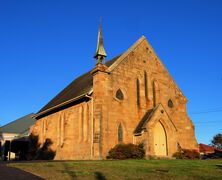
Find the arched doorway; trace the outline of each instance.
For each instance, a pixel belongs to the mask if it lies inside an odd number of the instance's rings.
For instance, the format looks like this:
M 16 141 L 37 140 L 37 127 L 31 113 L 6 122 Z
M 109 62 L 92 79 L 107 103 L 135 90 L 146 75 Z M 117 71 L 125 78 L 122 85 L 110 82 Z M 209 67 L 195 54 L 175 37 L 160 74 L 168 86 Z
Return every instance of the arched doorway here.
M 154 136 L 154 149 L 155 155 L 160 156 L 167 156 L 167 139 L 165 130 L 163 126 L 159 121 L 158 124 L 157 122 L 154 128 L 154 132 L 153 130 L 154 134 L 153 134 Z

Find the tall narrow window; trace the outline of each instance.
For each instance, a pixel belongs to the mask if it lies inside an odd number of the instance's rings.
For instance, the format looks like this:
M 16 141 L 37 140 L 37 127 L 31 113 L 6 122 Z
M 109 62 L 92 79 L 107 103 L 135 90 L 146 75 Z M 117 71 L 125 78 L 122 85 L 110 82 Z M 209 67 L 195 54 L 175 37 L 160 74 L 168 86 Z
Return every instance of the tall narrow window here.
M 123 125 L 119 124 L 118 129 L 118 142 L 122 142 L 123 140 L 123 131 L 122 126 Z
M 140 84 L 138 79 L 137 78 L 136 84 L 137 88 L 136 86 L 137 90 L 137 105 L 140 106 Z
M 144 82 L 145 90 L 145 94 L 146 102 L 148 99 L 148 84 L 147 77 L 147 73 L 148 72 L 144 71 Z
M 155 108 L 156 104 L 156 88 L 155 81 L 153 81 L 153 105 Z
M 160 91 L 158 83 L 155 79 L 153 82 L 153 106 L 155 107 L 160 101 Z

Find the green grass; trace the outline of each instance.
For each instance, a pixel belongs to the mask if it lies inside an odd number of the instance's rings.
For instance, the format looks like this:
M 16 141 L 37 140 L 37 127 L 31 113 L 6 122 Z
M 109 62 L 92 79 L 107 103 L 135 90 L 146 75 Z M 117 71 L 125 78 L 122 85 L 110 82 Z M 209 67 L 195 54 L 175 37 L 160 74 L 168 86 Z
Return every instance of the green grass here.
M 14 167 L 33 173 L 47 179 L 101 179 L 99 180 L 108 179 L 173 179 L 222 179 L 222 160 L 131 160 L 115 161 L 108 160 L 104 161 L 81 161 L 45 162 L 18 163 L 12 163 L 8 165 Z

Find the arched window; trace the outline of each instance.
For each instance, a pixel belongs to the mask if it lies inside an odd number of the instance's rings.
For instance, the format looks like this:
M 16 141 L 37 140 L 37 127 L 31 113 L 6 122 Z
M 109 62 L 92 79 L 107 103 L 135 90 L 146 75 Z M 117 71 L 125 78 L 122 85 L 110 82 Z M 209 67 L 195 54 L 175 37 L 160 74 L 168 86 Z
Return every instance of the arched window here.
M 138 78 L 136 82 L 136 86 L 137 92 L 136 91 L 137 94 L 137 105 L 140 106 L 140 84 Z
M 173 102 L 170 98 L 168 101 L 168 106 L 169 108 L 173 108 L 174 104 L 173 106 Z
M 153 82 L 153 105 L 154 107 L 158 104 L 156 103 L 159 103 L 160 99 L 160 91 L 158 83 L 155 79 Z
M 120 100 L 123 100 L 124 98 L 124 96 L 121 90 L 119 88 L 116 92 L 116 98 Z
M 118 142 L 122 142 L 123 140 L 123 131 L 122 126 L 123 125 L 119 124 L 118 129 Z
M 153 82 L 153 105 L 155 108 L 156 104 L 156 84 L 154 80 Z
M 148 99 L 148 86 L 147 73 L 148 72 L 144 71 L 144 82 L 145 92 L 145 96 L 147 102 Z

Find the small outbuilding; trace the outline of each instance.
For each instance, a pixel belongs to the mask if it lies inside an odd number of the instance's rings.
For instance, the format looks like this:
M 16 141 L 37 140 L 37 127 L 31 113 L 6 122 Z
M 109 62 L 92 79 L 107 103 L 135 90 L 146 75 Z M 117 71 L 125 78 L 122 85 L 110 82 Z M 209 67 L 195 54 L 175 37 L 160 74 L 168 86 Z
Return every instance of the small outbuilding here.
M 9 123 L 1 127 L 0 128 L 0 154 L 3 159 L 3 160 L 7 160 L 14 159 L 18 156 L 19 160 L 22 156 L 23 157 L 24 152 L 22 151 L 27 150 L 28 142 L 28 137 L 30 134 L 30 129 L 34 124 L 36 120 L 33 116 L 36 114 L 32 113 L 27 115 Z
M 219 149 L 209 145 L 203 144 L 199 144 L 199 151 L 201 155 L 205 158 L 210 158 L 215 159 L 222 158 L 222 149 Z

